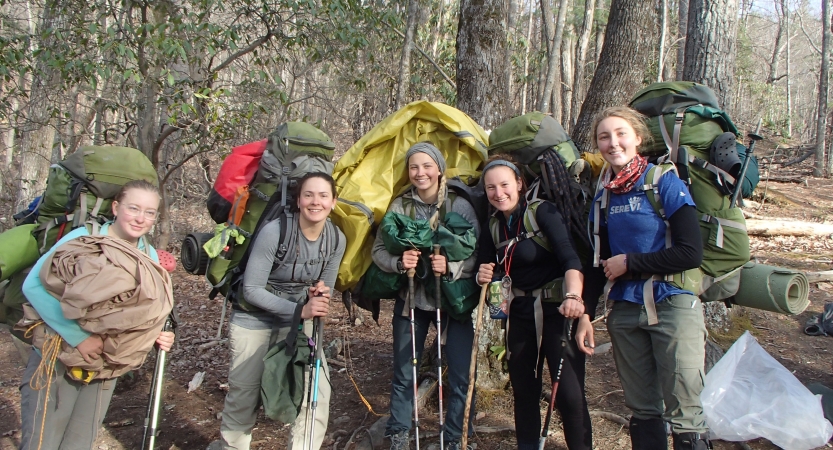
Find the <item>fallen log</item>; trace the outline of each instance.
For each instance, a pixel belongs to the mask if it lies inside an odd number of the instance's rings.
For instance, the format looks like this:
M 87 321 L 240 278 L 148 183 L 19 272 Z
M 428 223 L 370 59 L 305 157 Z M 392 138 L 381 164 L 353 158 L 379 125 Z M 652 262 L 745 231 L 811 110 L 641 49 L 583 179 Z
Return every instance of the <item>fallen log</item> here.
M 830 271 L 826 271 L 806 273 L 806 277 L 810 283 L 816 283 L 829 281 L 833 281 L 833 270 L 828 270 Z
M 746 220 L 747 231 L 749 235 L 760 236 L 812 236 L 833 235 L 833 224 L 827 224 L 811 222 L 795 221 L 784 219 L 770 218 L 772 219 L 750 219 Z

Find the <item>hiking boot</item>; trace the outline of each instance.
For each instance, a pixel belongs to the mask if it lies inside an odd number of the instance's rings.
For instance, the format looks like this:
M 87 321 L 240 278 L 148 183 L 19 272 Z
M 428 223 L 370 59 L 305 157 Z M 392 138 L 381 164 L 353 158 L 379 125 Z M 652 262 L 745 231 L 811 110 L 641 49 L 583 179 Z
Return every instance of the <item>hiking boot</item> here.
M 450 441 L 446 443 L 445 448 L 444 450 L 463 450 L 462 445 L 461 447 L 462 442 L 460 441 Z M 468 441 L 465 450 L 473 450 L 477 447 L 474 445 Z
M 389 437 L 391 443 L 390 450 L 409 450 L 409 434 L 408 430 L 404 430 L 393 434 L 390 434 L 386 437 Z
M 673 438 L 674 450 L 712 450 L 713 448 L 706 435 L 699 433 L 695 433 L 681 433 L 680 434 L 674 433 Z
M 629 428 L 633 450 L 650 450 L 667 449 L 667 441 L 666 426 L 664 420 L 660 418 L 640 419 L 632 417 L 629 424 Z

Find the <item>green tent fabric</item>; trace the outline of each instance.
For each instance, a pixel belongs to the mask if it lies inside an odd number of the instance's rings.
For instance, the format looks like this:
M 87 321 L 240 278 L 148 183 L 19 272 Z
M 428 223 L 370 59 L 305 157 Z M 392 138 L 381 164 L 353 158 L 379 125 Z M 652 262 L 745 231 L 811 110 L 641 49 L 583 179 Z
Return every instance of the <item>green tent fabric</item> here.
M 450 262 L 462 261 L 470 257 L 476 248 L 476 237 L 474 227 L 458 213 L 447 212 L 436 233 L 432 232 L 427 220 L 419 220 L 393 212 L 388 212 L 383 218 L 378 231 L 388 251 L 392 254 L 400 254 L 407 250 L 416 248 L 422 252 L 423 257 L 420 263 L 422 270 L 418 266 L 417 273 L 424 274 L 426 281 L 430 274 L 430 263 L 427 256 L 431 251 L 435 237 L 443 252 Z M 468 317 L 477 303 L 479 289 L 473 279 L 464 279 L 453 281 L 443 278 L 441 285 L 443 302 L 443 308 L 456 319 L 463 320 Z M 393 298 L 404 285 L 406 278 L 404 274 L 384 272 L 373 263 L 366 273 L 361 290 L 362 296 L 370 300 Z M 427 281 L 424 285 L 427 295 L 434 297 L 434 283 Z
M 302 332 L 288 334 L 287 339 L 276 343 L 269 350 L 264 358 L 264 369 L 261 380 L 261 399 L 266 416 L 274 420 L 280 421 L 286 424 L 292 423 L 298 416 L 303 402 L 305 382 L 304 372 L 309 360 L 311 350 L 308 337 Z

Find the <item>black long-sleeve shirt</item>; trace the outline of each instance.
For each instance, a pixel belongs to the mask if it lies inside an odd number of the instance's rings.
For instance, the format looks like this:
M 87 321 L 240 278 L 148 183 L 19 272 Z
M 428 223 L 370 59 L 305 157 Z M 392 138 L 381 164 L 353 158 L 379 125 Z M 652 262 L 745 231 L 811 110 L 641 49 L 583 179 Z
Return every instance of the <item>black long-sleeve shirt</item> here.
M 568 270 L 581 270 L 582 266 L 571 236 L 563 218 L 554 204 L 544 201 L 536 208 L 536 221 L 545 239 L 549 242 L 553 252 L 548 251 L 530 238 L 520 241 L 510 248 L 497 250 L 489 229 L 482 232 L 479 239 L 478 264 L 496 263 L 495 274 L 498 278 L 502 277 L 508 268 L 513 287 L 528 291 L 540 288 L 556 278 L 563 277 Z M 500 212 L 495 214 L 498 224 L 498 234 L 499 242 L 514 238 L 519 234 L 527 231 L 523 221 L 527 206 L 524 201 L 511 216 L 509 220 Z M 585 301 L 585 309 L 590 315 L 595 309 L 597 301 L 589 302 Z M 513 304 L 512 315 L 525 310 L 525 306 Z M 544 303 L 545 314 L 553 307 L 558 308 L 554 303 Z M 531 301 L 528 312 L 532 312 Z

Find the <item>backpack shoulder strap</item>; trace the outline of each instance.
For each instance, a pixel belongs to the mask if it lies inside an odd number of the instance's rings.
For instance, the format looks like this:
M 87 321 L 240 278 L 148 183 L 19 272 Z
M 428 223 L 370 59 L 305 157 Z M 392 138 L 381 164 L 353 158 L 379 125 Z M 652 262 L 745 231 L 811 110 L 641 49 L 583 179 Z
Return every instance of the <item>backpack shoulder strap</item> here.
M 552 248 L 547 239 L 543 236 L 537 221 L 536 215 L 538 207 L 542 204 L 543 200 L 536 199 L 529 203 L 523 217 L 525 227 L 528 234 L 531 233 L 531 238 L 542 247 L 552 253 Z
M 294 214 L 287 209 L 285 207 L 283 211 L 276 220 L 280 220 L 280 238 L 275 260 L 272 266 L 271 273 L 285 265 L 286 256 L 289 250 L 294 244 L 297 232 L 297 222 Z
M 672 172 L 678 176 L 676 165 L 672 163 L 663 163 L 650 168 L 644 179 L 645 181 L 641 189 L 646 193 L 646 197 L 656 213 L 667 223 L 667 216 L 663 206 L 659 192 L 659 187 L 660 179 L 667 173 Z

